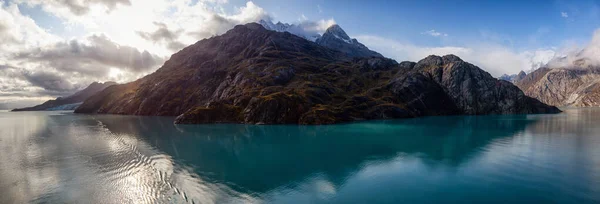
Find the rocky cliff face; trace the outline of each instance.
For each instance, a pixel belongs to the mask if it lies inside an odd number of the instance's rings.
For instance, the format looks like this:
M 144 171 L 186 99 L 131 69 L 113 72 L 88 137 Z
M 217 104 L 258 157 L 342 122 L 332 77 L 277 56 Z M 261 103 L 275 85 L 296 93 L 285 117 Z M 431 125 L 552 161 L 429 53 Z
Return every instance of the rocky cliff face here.
M 114 82 L 108 82 L 102 83 L 94 82 L 84 89 L 75 93 L 72 95 L 65 97 L 60 97 L 54 100 L 50 100 L 36 106 L 11 110 L 14 111 L 31 111 L 54 110 L 73 110 L 86 99 L 112 85 L 118 84 Z
M 468 114 L 549 113 L 557 113 L 558 109 L 526 96 L 515 86 L 508 82 L 498 80 L 479 68 L 452 55 L 442 57 L 430 56 L 418 62 L 396 62 L 387 58 L 375 57 L 351 58 L 345 53 L 324 47 L 289 33 L 275 32 L 264 29 L 260 24 L 238 25 L 223 35 L 200 41 L 176 53 L 157 71 L 134 82 L 110 87 L 88 99 L 77 109 L 76 113 L 102 113 L 148 115 L 165 115 L 178 116 L 176 123 L 216 123 L 220 122 L 235 123 L 270 124 L 296 123 L 301 124 L 327 124 L 358 120 L 414 117 L 430 115 Z
M 516 85 L 524 91 L 526 95 L 533 97 L 547 104 L 558 106 L 574 106 L 579 107 L 600 106 L 600 67 L 587 66 L 584 68 L 580 67 L 548 69 L 550 68 L 541 68 L 529 74 L 524 78 L 515 82 Z

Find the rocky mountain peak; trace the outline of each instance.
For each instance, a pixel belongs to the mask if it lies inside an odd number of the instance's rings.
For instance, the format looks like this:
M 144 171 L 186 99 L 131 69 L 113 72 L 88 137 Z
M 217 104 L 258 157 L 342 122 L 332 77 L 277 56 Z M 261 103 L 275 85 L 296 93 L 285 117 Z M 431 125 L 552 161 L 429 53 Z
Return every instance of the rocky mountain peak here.
M 257 22 L 257 23 L 261 25 L 266 29 L 269 30 L 279 32 L 288 32 L 295 35 L 303 38 L 310 41 L 315 42 L 319 37 L 320 39 L 321 35 L 315 32 L 309 32 L 304 29 L 303 25 L 300 25 L 284 23 L 280 22 L 274 23 L 272 21 L 263 19 Z
M 419 69 L 427 67 L 440 66 L 444 64 L 444 61 L 442 57 L 435 55 L 430 55 L 418 61 L 416 65 L 415 64 L 415 68 Z
M 261 20 L 257 23 L 268 30 L 280 32 L 288 32 L 295 35 L 318 44 L 325 47 L 343 52 L 351 57 L 383 57 L 383 55 L 371 50 L 355 39 L 350 38 L 346 32 L 337 24 L 331 26 L 321 35 L 312 31 L 307 31 L 302 24 L 297 25 L 278 22 L 274 24 L 271 20 Z
M 347 34 L 338 24 L 333 24 L 335 25 L 330 26 L 323 35 L 332 35 L 337 38 L 347 43 L 351 43 L 350 44 L 354 43 L 355 39 L 351 39 Z
M 354 39 L 350 38 L 347 34 L 338 24 L 334 24 L 328 28 L 321 38 L 317 39 L 316 42 L 317 44 L 346 53 L 351 57 L 383 57 L 383 55 L 371 50 L 361 43 Z
M 430 55 L 417 62 L 415 66 L 413 66 L 417 69 L 421 69 L 430 67 L 434 67 L 441 66 L 445 64 L 460 62 L 464 62 L 462 59 L 455 55 L 450 54 L 444 56 Z
M 451 54 L 449 54 L 442 57 L 442 58 L 444 62 L 444 63 L 457 62 L 463 62 L 463 60 L 459 57 L 455 55 Z
M 517 76 L 517 80 L 521 80 L 522 79 L 527 75 L 524 71 L 520 71 Z

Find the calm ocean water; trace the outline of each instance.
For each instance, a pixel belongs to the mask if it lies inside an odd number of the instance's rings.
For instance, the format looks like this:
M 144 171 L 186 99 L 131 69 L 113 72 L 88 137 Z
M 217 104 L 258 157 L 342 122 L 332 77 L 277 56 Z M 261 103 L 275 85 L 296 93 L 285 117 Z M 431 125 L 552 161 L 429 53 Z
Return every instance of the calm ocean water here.
M 549 202 L 572 203 L 600 203 L 600 109 L 568 109 L 565 113 L 554 115 L 470 116 L 434 117 L 321 126 L 276 125 L 268 126 L 222 124 L 214 125 L 173 125 L 173 118 L 102 115 L 81 115 L 65 112 L 0 112 L 0 203 L 315 203 L 455 203 L 459 202 L 490 203 L 530 203 Z

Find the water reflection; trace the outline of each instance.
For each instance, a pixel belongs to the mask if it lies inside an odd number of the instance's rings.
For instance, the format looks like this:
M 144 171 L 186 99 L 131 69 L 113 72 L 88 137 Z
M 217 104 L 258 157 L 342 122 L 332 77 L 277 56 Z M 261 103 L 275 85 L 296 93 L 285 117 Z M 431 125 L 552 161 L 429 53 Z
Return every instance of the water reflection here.
M 216 197 L 214 195 L 227 195 L 226 188 L 213 187 L 217 184 L 207 184 L 193 173 L 183 168 L 175 168 L 170 156 L 162 153 L 145 142 L 131 135 L 123 135 L 115 134 L 104 128 L 100 122 L 94 119 L 70 115 L 56 115 L 45 113 L 29 113 L 20 115 L 1 116 L 2 132 L 0 162 L 0 203 L 155 203 L 172 202 L 179 203 L 188 202 L 193 203 L 193 199 L 208 199 L 215 202 L 226 201 L 236 196 Z M 188 189 L 195 197 L 185 194 Z
M 0 113 L 0 203 L 46 202 L 71 203 L 154 203 L 158 202 L 179 203 L 250 203 L 263 202 L 286 203 L 307 203 L 330 202 L 338 203 L 453 202 L 488 202 L 492 201 L 571 202 L 598 201 L 600 174 L 600 153 L 595 146 L 600 144 L 599 131 L 594 124 L 600 121 L 600 109 L 574 109 L 558 115 L 470 116 L 437 117 L 321 126 L 303 126 L 287 125 L 265 126 L 226 124 L 212 125 L 173 125 L 173 118 L 100 115 L 90 116 L 65 113 Z
M 456 166 L 469 159 L 471 155 L 494 139 L 511 136 L 525 129 L 527 125 L 536 121 L 525 116 L 497 116 L 493 119 L 481 120 L 477 117 L 457 117 L 429 118 L 322 126 L 299 126 L 289 125 L 267 126 L 243 125 L 173 125 L 171 118 L 154 118 L 101 116 L 95 118 L 104 124 L 110 131 L 118 134 L 135 135 L 170 155 L 174 155 L 179 162 L 189 165 L 201 176 L 213 182 L 222 183 L 238 191 L 253 195 L 260 195 L 278 189 L 288 190 L 296 188 L 317 189 L 329 189 L 329 192 L 343 184 L 345 180 L 366 166 L 395 159 L 399 155 L 413 155 L 425 158 L 428 165 L 449 165 Z M 303 183 L 306 179 L 311 180 L 309 184 Z

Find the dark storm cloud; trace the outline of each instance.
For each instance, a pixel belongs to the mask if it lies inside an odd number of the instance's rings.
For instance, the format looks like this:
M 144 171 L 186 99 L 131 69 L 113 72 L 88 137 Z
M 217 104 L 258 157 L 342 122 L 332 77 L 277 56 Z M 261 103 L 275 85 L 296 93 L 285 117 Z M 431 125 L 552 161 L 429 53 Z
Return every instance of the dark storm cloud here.
M 138 31 L 137 34 L 141 37 L 148 41 L 152 42 L 156 44 L 162 43 L 166 44 L 167 48 L 173 51 L 177 51 L 186 46 L 177 40 L 184 30 L 170 30 L 166 24 L 158 22 L 153 23 L 159 28 L 153 32 L 144 32 Z
M 36 71 L 34 72 L 8 65 L 0 65 L 0 96 L 5 97 L 30 97 L 51 96 L 55 97 L 69 95 L 81 88 L 81 86 L 70 82 L 66 80 L 66 77 L 58 73 L 45 71 Z M 43 88 L 41 89 L 31 89 L 35 87 Z
M 110 67 L 114 67 L 136 73 L 148 71 L 161 65 L 164 61 L 164 59 L 156 55 L 151 54 L 146 51 L 139 51 L 138 49 L 128 46 L 121 46 L 113 42 L 104 35 L 94 35 L 87 38 L 88 43 L 83 43 L 76 40 L 58 43 L 48 48 L 31 50 L 19 53 L 15 55 L 16 59 L 38 62 L 45 66 L 52 67 L 59 71 L 76 72 L 99 77 L 105 76 Z
M 61 76 L 56 73 L 38 71 L 33 73 L 26 73 L 28 72 L 23 73 L 23 77 L 33 85 L 44 88 L 45 90 L 63 92 L 70 92 L 75 90 L 74 86 L 62 76 Z

